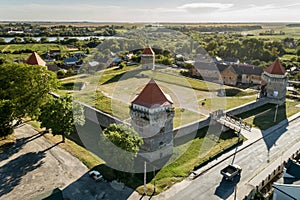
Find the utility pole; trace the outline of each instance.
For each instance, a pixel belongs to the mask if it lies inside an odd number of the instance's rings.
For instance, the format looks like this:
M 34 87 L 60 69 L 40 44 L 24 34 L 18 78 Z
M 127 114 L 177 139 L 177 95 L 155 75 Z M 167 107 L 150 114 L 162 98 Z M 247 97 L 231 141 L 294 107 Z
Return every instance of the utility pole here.
M 278 109 L 278 105 L 277 103 L 275 112 L 274 121 L 273 120 L 274 124 L 276 121 Z
M 146 173 L 147 173 L 146 169 L 146 165 L 147 165 L 146 161 L 144 161 L 144 195 L 148 194 L 145 192 L 147 192 L 146 183 L 147 179 L 146 178 Z
M 154 192 L 153 193 L 157 192 L 156 191 L 156 183 L 155 170 L 156 170 L 154 165 L 153 169 L 154 175 Z

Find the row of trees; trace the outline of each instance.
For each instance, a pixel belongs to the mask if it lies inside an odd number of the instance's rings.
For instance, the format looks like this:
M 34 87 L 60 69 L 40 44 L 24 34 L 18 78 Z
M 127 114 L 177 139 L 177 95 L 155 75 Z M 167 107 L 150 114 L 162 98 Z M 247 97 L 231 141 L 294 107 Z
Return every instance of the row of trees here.
M 262 39 L 251 37 L 236 37 L 232 35 L 228 34 L 217 34 L 219 35 L 212 34 L 210 35 L 206 34 L 204 35 L 198 32 L 189 33 L 193 39 L 199 42 L 208 53 L 212 56 L 219 56 L 224 58 L 227 57 L 234 57 L 238 58 L 243 61 L 259 60 L 267 62 L 272 61 L 276 58 L 281 56 L 286 53 L 285 49 L 284 42 L 280 40 L 274 40 Z

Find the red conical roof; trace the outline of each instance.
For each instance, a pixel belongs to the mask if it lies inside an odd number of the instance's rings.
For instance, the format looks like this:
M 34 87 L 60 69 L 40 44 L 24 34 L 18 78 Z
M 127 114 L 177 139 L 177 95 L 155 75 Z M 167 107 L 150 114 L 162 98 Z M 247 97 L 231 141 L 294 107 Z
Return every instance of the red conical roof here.
M 280 62 L 279 59 L 276 59 L 269 67 L 265 69 L 265 71 L 271 74 L 281 75 L 285 75 L 286 71 L 285 69 Z
M 155 54 L 151 47 L 150 46 L 146 48 L 145 48 L 142 53 L 143 54 L 154 55 Z
M 46 62 L 36 53 L 34 53 L 36 52 L 32 53 L 25 63 L 31 65 L 33 65 L 46 66 Z
M 152 108 L 170 105 L 174 103 L 173 102 L 169 95 L 165 94 L 160 88 L 154 80 L 155 79 L 151 79 L 141 92 L 132 102 L 132 104 L 140 105 L 148 108 Z

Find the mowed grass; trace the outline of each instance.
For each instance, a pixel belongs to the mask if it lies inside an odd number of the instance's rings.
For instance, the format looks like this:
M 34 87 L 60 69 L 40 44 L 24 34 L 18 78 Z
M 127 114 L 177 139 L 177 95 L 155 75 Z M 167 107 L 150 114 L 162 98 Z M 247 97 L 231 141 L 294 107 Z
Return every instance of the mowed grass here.
M 205 116 L 186 109 L 179 108 L 175 108 L 175 114 L 173 122 L 174 129 L 175 128 L 191 123 L 199 120 L 205 118 Z
M 287 99 L 286 103 L 278 107 L 278 108 L 276 120 L 274 123 L 274 119 L 276 110 L 276 105 L 274 104 L 267 104 L 263 106 L 257 108 L 246 113 L 242 113 L 236 117 L 241 117 L 244 121 L 252 125 L 261 129 L 261 130 L 265 130 L 275 125 L 293 115 L 299 112 L 300 112 L 300 107 L 296 107 L 298 106 L 300 102 L 295 100 L 291 100 Z
M 46 43 L 48 44 L 12 44 L 0 45 L 0 49 L 2 50 L 5 49 L 5 51 L 20 51 L 28 49 L 39 53 L 44 53 L 50 50 L 59 50 L 59 49 L 63 51 L 68 51 L 67 47 L 64 45 L 55 44 L 51 43 Z
M 46 43 L 48 44 L 10 44 L 0 45 L 0 58 L 3 58 L 10 62 L 14 61 L 15 60 L 27 60 L 31 53 L 24 53 L 18 54 L 20 53 L 14 54 L 12 53 L 15 51 L 19 51 L 30 50 L 36 52 L 40 55 L 41 55 L 51 50 L 60 50 L 63 52 L 68 52 L 68 48 L 64 45 L 55 44 L 51 43 Z M 2 53 L 4 52 L 12 52 L 10 53 Z
M 256 91 L 250 90 L 241 90 L 236 88 L 225 86 L 226 93 L 231 95 L 228 97 L 217 97 L 216 94 L 216 90 L 219 89 L 219 85 L 214 83 L 210 83 L 195 79 L 187 78 L 183 76 L 166 73 L 160 71 L 144 70 L 141 69 L 136 66 L 132 66 L 121 69 L 117 67 L 101 71 L 92 76 L 84 76 L 62 80 L 62 84 L 64 91 L 60 90 L 61 93 L 72 92 L 77 100 L 81 101 L 89 105 L 93 106 L 102 111 L 123 120 L 130 119 L 129 110 L 130 102 L 139 91 L 141 91 L 150 78 L 154 78 L 162 89 L 173 98 L 175 110 L 174 127 L 178 127 L 201 119 L 209 112 L 219 109 L 225 109 L 225 110 L 236 107 L 255 100 L 255 95 Z M 84 82 L 90 84 L 82 91 L 72 90 L 72 87 L 67 87 L 78 83 L 81 84 Z M 195 98 L 191 97 L 183 102 L 176 99 L 182 95 L 180 94 L 196 94 Z M 185 111 L 181 113 L 182 107 L 181 105 L 189 104 L 193 99 L 196 105 L 192 105 L 193 109 L 184 109 Z M 140 83 L 140 81 L 145 82 L 146 83 L 138 87 L 135 83 Z M 211 96 L 212 93 L 215 97 L 213 98 L 204 98 L 207 96 Z M 145 76 L 141 79 L 136 76 L 141 76 L 141 74 Z M 199 111 L 195 112 L 192 110 L 197 109 L 198 105 Z M 197 102 L 197 99 L 206 99 Z M 201 110 L 205 113 L 200 114 Z
M 199 101 L 198 103 L 200 108 L 206 109 L 211 111 L 215 110 L 220 109 L 228 110 L 245 104 L 249 103 L 255 100 L 256 100 L 257 97 L 252 95 L 253 96 L 245 97 L 238 97 L 240 96 L 234 97 L 220 97 L 208 98 L 204 100 Z

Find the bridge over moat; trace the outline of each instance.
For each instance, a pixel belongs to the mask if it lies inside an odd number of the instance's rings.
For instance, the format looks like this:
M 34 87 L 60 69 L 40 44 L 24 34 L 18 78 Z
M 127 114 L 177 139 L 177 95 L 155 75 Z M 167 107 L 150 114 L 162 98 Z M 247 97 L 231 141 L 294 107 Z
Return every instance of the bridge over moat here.
M 243 122 L 241 118 L 237 118 L 237 117 L 228 113 L 224 113 L 224 111 L 222 110 L 216 110 L 210 114 L 211 119 L 219 123 L 228 128 L 236 131 L 239 132 L 243 129 L 248 131 L 251 132 L 252 125 L 248 124 L 247 122 Z

